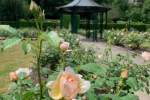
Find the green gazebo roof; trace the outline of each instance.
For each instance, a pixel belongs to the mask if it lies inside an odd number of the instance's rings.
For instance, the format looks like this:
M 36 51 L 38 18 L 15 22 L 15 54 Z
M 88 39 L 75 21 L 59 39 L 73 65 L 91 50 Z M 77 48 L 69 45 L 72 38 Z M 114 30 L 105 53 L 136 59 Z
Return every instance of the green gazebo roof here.
M 58 7 L 56 7 L 56 9 L 60 9 L 67 12 L 72 12 L 74 7 L 75 8 L 77 9 L 76 12 L 91 12 L 95 11 L 102 12 L 110 10 L 112 8 L 105 7 L 98 4 L 92 0 L 74 0 L 74 1 L 66 5 Z

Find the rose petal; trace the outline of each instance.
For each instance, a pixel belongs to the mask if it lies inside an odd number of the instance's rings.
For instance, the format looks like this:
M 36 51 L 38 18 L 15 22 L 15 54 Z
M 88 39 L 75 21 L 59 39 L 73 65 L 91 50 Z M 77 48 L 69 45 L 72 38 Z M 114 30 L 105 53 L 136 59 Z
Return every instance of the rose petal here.
M 84 81 L 84 79 L 82 79 L 83 76 L 79 74 L 75 74 L 79 77 L 80 81 L 80 83 L 83 83 Z
M 47 84 L 51 86 L 51 90 L 52 91 L 48 91 L 51 98 L 54 99 L 61 99 L 62 98 L 62 94 L 60 92 L 59 86 L 57 82 L 55 82 L 51 85 L 51 83 Z
M 49 81 L 46 85 L 47 88 L 51 88 L 55 81 Z
M 79 93 L 83 93 L 87 92 L 91 85 L 89 81 L 85 81 L 82 83 L 81 83 L 80 87 L 81 85 L 81 91 L 80 89 Z
M 72 68 L 68 67 L 66 67 L 65 69 L 65 73 L 66 72 L 74 74 L 74 72 Z

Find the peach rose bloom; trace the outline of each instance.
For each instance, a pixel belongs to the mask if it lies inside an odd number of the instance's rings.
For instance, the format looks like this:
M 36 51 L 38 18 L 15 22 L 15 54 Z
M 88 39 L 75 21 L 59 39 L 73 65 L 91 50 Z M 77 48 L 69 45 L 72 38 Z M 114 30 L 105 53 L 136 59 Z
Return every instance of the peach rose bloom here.
M 60 42 L 63 43 L 64 41 L 64 39 L 62 38 L 60 38 Z
M 10 81 L 13 81 L 18 80 L 18 77 L 16 73 L 15 72 L 11 72 L 10 74 L 9 72 Z
M 69 47 L 69 43 L 67 42 L 63 42 L 60 46 L 61 51 L 67 51 Z
M 128 72 L 126 68 L 121 74 L 121 76 L 119 77 L 123 78 L 127 78 L 127 72 Z
M 19 68 L 16 72 L 17 76 L 20 72 L 25 72 L 26 74 L 26 78 L 25 76 L 26 79 L 29 78 L 29 77 L 31 73 L 33 71 L 28 68 Z
M 143 59 L 147 61 L 150 60 L 150 53 L 148 52 L 142 52 L 142 55 L 141 55 Z
M 87 92 L 87 91 L 90 87 L 91 85 L 89 81 L 84 81 L 81 77 L 83 76 L 79 74 L 75 74 L 73 70 L 74 69 L 69 68 L 71 67 L 67 67 L 66 66 L 65 71 L 61 71 L 58 76 L 56 80 L 57 81 L 49 81 L 46 86 L 47 87 L 51 90 L 48 91 L 51 98 L 54 99 L 61 99 L 63 97 L 66 99 L 75 99 L 78 93 L 83 93 Z

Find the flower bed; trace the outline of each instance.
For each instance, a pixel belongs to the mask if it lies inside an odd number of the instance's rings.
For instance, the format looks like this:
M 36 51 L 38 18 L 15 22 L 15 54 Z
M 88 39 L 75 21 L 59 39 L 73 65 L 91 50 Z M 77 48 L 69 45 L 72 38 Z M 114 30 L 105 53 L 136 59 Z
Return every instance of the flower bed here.
M 112 57 L 111 44 L 113 43 L 115 39 L 109 39 L 107 42 L 106 48 L 103 55 L 94 56 L 94 54 L 97 49 L 92 47 L 86 48 L 80 46 L 80 42 L 79 38 L 75 35 L 70 34 L 67 30 L 60 30 L 48 32 L 43 32 L 42 27 L 38 27 L 43 25 L 45 13 L 41 11 L 41 8 L 37 6 L 35 2 L 31 1 L 30 10 L 33 14 L 35 18 L 35 22 L 40 24 L 36 24 L 38 32 L 38 38 L 36 42 L 32 42 L 29 38 L 26 38 L 17 33 L 15 29 L 6 25 L 0 25 L 0 28 L 8 31 L 12 33 L 13 35 L 5 40 L 3 42 L 1 46 L 1 51 L 5 51 L 5 50 L 22 41 L 22 48 L 25 54 L 32 50 L 35 54 L 35 58 L 37 61 L 32 68 L 33 69 L 28 68 L 24 69 L 21 68 L 16 71 L 10 73 L 10 81 L 13 81 L 12 85 L 8 89 L 11 91 L 6 95 L 0 96 L 0 98 L 6 100 L 10 99 L 21 100 L 46 100 L 57 99 L 66 100 L 70 99 L 97 100 L 105 100 L 103 99 L 110 100 L 114 99 L 117 100 L 136 100 L 139 98 L 133 93 L 139 90 L 145 90 L 149 95 L 149 88 L 148 90 L 149 82 L 149 66 L 146 62 L 150 60 L 150 53 L 144 51 L 141 56 L 144 60 L 143 64 L 139 65 L 135 64 L 131 59 L 136 57 L 136 54 L 129 55 L 127 51 L 126 56 L 119 54 L 113 58 Z M 42 44 L 43 39 L 45 39 L 49 45 L 44 48 Z M 137 37 L 137 35 L 130 33 L 131 36 Z M 122 41 L 128 41 L 124 37 Z M 108 56 L 111 56 L 111 60 L 108 60 Z M 33 72 L 31 80 L 30 78 L 31 72 Z M 36 80 L 36 86 L 34 80 L 38 79 L 38 83 Z M 41 76 L 45 77 L 43 80 Z M 108 34 L 112 32 L 108 31 Z

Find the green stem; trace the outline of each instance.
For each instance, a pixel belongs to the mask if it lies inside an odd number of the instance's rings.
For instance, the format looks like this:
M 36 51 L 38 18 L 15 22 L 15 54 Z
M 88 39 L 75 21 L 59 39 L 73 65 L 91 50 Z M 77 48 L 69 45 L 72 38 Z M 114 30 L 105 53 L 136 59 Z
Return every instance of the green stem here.
M 40 34 L 40 30 L 38 22 L 36 18 L 35 19 L 36 25 L 38 30 L 39 36 Z
M 39 49 L 39 54 L 37 56 L 37 64 L 38 72 L 38 76 L 40 87 L 40 100 L 42 100 L 42 85 L 40 71 L 40 61 L 42 50 L 42 40 L 40 40 Z M 41 34 L 40 31 L 39 25 L 37 20 L 35 16 L 35 20 L 38 31 L 39 35 Z
M 40 40 L 40 49 L 39 54 L 37 60 L 38 71 L 38 75 L 40 87 L 40 100 L 42 100 L 42 85 L 40 72 L 40 61 L 42 50 L 42 40 Z
M 112 54 L 111 47 L 111 43 L 110 46 L 110 54 L 112 60 Z
M 121 91 L 123 87 L 122 86 L 117 94 L 117 97 L 119 97 Z

